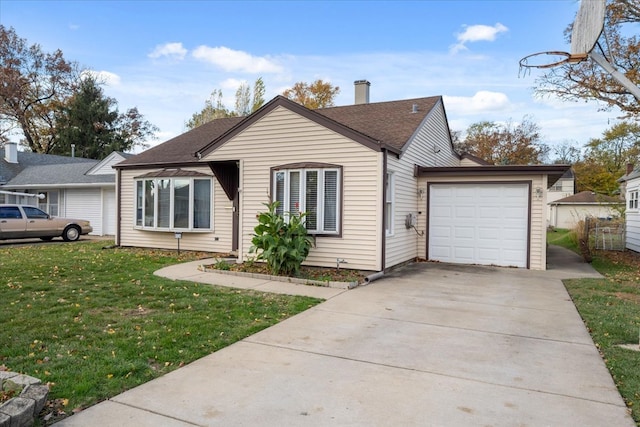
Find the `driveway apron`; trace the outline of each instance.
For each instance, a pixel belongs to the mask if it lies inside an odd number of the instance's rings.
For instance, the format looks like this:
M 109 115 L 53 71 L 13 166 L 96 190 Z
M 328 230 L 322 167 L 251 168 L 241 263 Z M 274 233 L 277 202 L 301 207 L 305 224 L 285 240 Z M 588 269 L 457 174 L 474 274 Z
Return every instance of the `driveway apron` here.
M 65 426 L 95 425 L 108 426 L 212 426 L 305 426 L 331 425 L 350 426 L 487 426 L 547 426 L 569 425 L 592 426 L 635 426 L 616 388 L 560 278 L 598 276 L 589 266 L 579 265 L 570 255 L 555 249 L 558 257 L 547 272 L 487 267 L 424 263 L 410 264 L 365 287 L 344 292 L 311 309 L 175 371 L 90 408 L 59 423 Z

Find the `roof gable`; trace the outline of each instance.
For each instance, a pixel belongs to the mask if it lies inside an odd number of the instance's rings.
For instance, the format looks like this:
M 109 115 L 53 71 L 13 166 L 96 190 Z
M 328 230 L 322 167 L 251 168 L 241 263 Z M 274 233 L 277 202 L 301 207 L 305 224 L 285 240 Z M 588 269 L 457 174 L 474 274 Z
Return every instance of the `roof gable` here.
M 360 143 L 365 146 L 378 151 L 386 147 L 379 140 L 361 132 L 345 124 L 349 123 L 348 116 L 344 116 L 340 117 L 340 122 L 326 115 L 326 109 L 311 110 L 301 105 L 282 96 L 278 95 L 254 113 L 247 117 L 240 123 L 198 151 L 201 156 L 205 156 L 216 149 L 278 107 L 283 107 L 289 110 L 355 141 Z M 392 151 L 398 151 L 392 147 Z
M 308 119 L 376 151 L 387 150 L 399 154 L 423 122 L 425 118 L 441 99 L 439 96 L 396 101 L 353 105 L 312 110 L 282 96 L 277 96 L 249 116 L 218 119 L 200 126 L 122 162 L 118 163 L 115 168 L 135 167 L 174 166 L 192 164 L 213 151 L 278 107 L 285 108 Z
M 133 154 L 126 153 L 114 151 L 86 172 L 87 175 L 115 175 L 115 171 L 112 166 L 125 159 L 133 156 Z

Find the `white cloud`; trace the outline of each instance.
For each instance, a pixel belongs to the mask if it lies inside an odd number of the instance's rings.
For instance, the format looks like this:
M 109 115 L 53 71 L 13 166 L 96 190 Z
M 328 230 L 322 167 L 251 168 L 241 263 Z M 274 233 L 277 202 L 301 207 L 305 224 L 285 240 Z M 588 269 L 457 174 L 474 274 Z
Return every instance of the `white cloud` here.
M 467 50 L 466 43 L 482 41 L 494 41 L 498 34 L 509 31 L 507 27 L 500 23 L 496 23 L 494 26 L 480 25 L 476 25 L 464 26 L 465 30 L 461 33 L 457 34 L 458 43 L 452 46 L 451 52 L 455 53 L 461 50 Z
M 501 92 L 479 91 L 471 97 L 444 96 L 444 101 L 447 111 L 462 115 L 474 114 L 507 110 L 510 106 L 510 102 L 507 95 Z
M 221 90 L 222 89 L 231 90 L 236 91 L 243 83 L 247 84 L 246 80 L 241 80 L 233 78 L 228 78 L 220 83 Z
M 194 58 L 210 63 L 228 72 L 265 73 L 278 73 L 284 71 L 278 63 L 267 57 L 255 57 L 243 51 L 233 50 L 223 46 L 219 47 L 212 47 L 201 45 L 192 52 Z
M 148 55 L 151 58 L 169 57 L 170 58 L 182 60 L 186 55 L 188 51 L 183 47 L 182 43 L 176 42 L 172 43 L 167 43 L 163 45 L 157 45 L 153 51 Z
M 92 76 L 97 82 L 105 84 L 109 86 L 116 86 L 120 85 L 121 81 L 121 77 L 116 74 L 111 72 L 105 71 L 85 70 L 82 74 L 88 74 Z

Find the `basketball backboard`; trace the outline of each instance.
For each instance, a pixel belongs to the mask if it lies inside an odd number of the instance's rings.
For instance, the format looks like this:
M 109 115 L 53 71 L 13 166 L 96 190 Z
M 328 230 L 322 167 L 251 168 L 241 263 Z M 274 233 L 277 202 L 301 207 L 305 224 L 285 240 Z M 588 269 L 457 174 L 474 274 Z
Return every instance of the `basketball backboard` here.
M 568 62 L 578 62 L 586 58 L 588 54 L 592 51 L 600 36 L 604 27 L 606 4 L 606 0 L 582 0 L 574 21 L 571 34 L 571 58 Z

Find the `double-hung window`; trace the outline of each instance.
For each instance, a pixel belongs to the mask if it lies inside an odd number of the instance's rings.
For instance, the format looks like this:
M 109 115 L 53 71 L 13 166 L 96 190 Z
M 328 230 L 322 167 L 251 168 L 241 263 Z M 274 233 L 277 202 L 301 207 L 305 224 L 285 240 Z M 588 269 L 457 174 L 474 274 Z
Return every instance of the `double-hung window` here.
M 639 207 L 639 196 L 640 190 L 633 190 L 629 192 L 628 205 L 628 209 L 638 209 Z
M 135 225 L 139 228 L 163 231 L 172 230 L 212 230 L 211 222 L 213 209 L 212 184 L 211 176 L 159 177 L 141 177 L 136 180 L 135 187 L 136 206 L 135 211 Z
M 385 182 L 385 230 L 387 235 L 394 235 L 394 208 L 395 186 L 395 178 L 393 172 L 387 172 Z
M 333 165 L 307 165 L 286 165 L 273 170 L 273 200 L 280 202 L 276 213 L 286 216 L 306 213 L 304 220 L 306 228 L 310 234 L 319 234 L 336 235 L 340 234 L 341 178 L 341 168 Z

